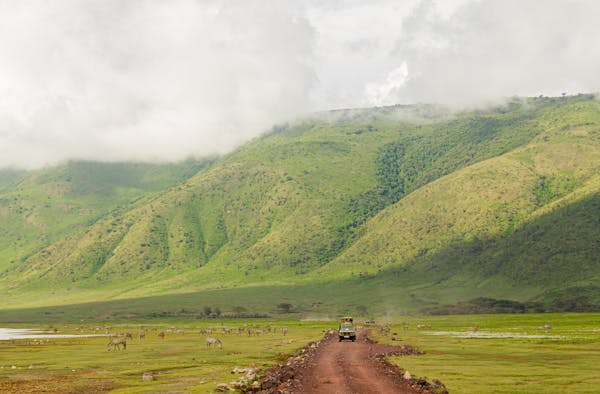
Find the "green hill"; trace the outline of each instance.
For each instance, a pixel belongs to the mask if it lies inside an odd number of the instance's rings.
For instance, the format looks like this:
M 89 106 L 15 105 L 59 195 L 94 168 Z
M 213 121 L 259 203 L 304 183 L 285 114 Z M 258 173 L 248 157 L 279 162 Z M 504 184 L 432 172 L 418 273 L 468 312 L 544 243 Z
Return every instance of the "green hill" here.
M 109 168 L 90 180 L 85 163 L 79 163 L 79 170 L 47 169 L 36 176 L 19 174 L 0 176 L 0 215 L 17 224 L 2 227 L 4 244 L 0 246 L 0 287 L 6 295 L 6 308 L 163 296 L 165 300 L 179 299 L 179 305 L 219 302 L 223 310 L 244 304 L 256 311 L 270 311 L 280 300 L 289 301 L 302 311 L 353 312 L 353 308 L 398 312 L 455 303 L 482 296 L 519 301 L 545 301 L 584 294 L 592 302 L 600 302 L 600 289 L 594 285 L 600 277 L 600 104 L 589 95 L 571 97 L 517 100 L 490 110 L 452 114 L 432 106 L 401 106 L 331 112 L 277 127 L 188 178 L 198 167 L 157 166 L 135 170 Z M 37 241 L 31 228 L 53 223 L 42 241 Z
M 154 165 L 135 163 L 99 163 L 79 161 L 35 171 L 7 170 L 0 171 L 0 271 L 13 268 L 36 252 L 68 235 L 85 229 L 107 214 L 125 211 L 139 204 L 194 175 L 209 163 L 189 161 L 176 164 Z

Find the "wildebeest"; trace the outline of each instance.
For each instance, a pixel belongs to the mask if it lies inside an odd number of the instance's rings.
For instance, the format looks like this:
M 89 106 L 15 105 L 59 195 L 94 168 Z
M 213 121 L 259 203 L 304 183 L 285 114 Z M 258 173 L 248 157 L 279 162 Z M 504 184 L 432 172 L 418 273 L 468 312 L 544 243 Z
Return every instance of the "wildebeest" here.
M 165 337 L 165 333 L 166 332 L 162 331 L 156 335 L 162 339 L 166 338 Z
M 222 348 L 222 343 L 219 339 L 212 337 L 206 337 L 206 346 L 209 347 L 213 346 L 214 345 L 220 347 L 218 348 Z
M 108 351 L 117 349 L 115 350 L 120 350 L 120 346 L 122 345 L 123 346 L 123 350 L 126 350 L 126 337 L 115 337 L 110 340 L 108 344 Z

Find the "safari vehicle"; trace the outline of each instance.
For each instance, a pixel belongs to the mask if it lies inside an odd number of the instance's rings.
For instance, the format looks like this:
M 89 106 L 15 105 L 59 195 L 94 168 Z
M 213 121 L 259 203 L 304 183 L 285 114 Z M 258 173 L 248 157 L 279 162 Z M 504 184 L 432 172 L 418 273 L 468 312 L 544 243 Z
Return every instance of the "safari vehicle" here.
M 342 317 L 340 321 L 339 330 L 338 328 L 339 341 L 346 339 L 348 339 L 354 342 L 356 339 L 356 335 L 355 328 L 353 322 L 353 317 Z

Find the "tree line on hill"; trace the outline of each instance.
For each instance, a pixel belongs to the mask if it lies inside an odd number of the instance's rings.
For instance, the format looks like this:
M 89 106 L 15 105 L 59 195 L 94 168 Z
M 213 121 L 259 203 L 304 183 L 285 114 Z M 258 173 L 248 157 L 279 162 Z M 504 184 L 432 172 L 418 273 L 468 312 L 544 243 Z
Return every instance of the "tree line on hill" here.
M 448 305 L 438 306 L 425 308 L 420 311 L 424 314 L 433 315 L 468 314 L 490 314 L 513 313 L 533 313 L 556 312 L 600 312 L 600 305 L 590 302 L 587 296 L 562 296 L 555 299 L 548 304 L 538 301 L 519 302 L 519 301 L 481 297 Z

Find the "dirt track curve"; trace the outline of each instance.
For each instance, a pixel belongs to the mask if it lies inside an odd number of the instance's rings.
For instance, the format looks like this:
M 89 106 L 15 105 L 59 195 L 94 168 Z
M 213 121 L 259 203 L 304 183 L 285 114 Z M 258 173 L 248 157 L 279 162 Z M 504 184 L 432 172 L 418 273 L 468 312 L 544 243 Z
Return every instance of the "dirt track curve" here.
M 356 342 L 347 341 L 339 342 L 336 335 L 330 336 L 322 341 L 316 346 L 310 347 L 294 359 L 300 360 L 297 364 L 290 366 L 290 362 L 276 371 L 272 371 L 275 375 L 287 377 L 287 382 L 260 392 L 267 393 L 337 394 L 404 393 L 442 393 L 446 392 L 442 382 L 435 381 L 433 385 L 422 379 L 414 378 L 405 379 L 403 371 L 385 360 L 385 355 L 414 354 L 421 353 L 409 346 L 401 346 L 383 345 L 372 342 L 369 338 L 367 330 L 359 330 Z

